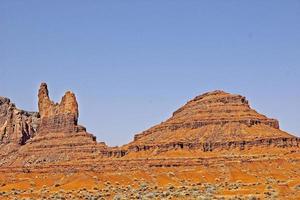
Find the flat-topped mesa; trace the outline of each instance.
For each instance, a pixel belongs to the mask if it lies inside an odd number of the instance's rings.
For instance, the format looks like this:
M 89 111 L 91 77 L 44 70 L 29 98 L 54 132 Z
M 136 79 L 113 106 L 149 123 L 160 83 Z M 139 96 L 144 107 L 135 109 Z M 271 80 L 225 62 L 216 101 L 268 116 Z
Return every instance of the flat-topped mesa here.
M 39 90 L 38 95 L 38 105 L 39 111 L 41 118 L 41 123 L 38 131 L 42 133 L 49 132 L 63 132 L 67 133 L 85 131 L 84 127 L 78 125 L 78 115 L 79 117 L 78 104 L 75 95 L 71 91 L 66 92 L 62 99 L 60 103 L 54 103 L 49 97 L 48 89 L 46 83 L 42 83 Z

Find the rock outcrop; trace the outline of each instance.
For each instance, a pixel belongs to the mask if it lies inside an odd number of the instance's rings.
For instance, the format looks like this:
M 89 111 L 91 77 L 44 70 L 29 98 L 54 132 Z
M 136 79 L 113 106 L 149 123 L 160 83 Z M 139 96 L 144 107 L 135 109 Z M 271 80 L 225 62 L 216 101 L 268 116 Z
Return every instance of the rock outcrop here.
M 134 141 L 121 147 L 108 147 L 104 142 L 97 142 L 95 136 L 86 132 L 85 128 L 78 125 L 78 106 L 75 95 L 71 92 L 67 92 L 63 97 L 60 103 L 55 103 L 49 99 L 47 85 L 43 83 L 40 88 L 38 105 L 39 113 L 27 112 L 16 108 L 9 99 L 0 97 L 0 199 L 14 199 L 30 198 L 37 199 L 49 198 L 82 199 L 86 198 L 103 199 L 121 198 L 119 194 L 124 193 L 128 199 L 139 198 L 147 191 L 152 191 L 146 197 L 159 199 L 164 198 L 179 199 L 234 199 L 238 198 L 249 199 L 299 199 L 300 138 L 291 135 L 279 129 L 279 124 L 277 120 L 268 118 L 252 109 L 244 96 L 230 94 L 222 91 L 215 91 L 198 96 L 176 111 L 171 118 L 135 136 Z M 167 187 L 165 191 L 158 195 L 157 189 Z M 187 186 L 191 188 L 183 192 Z M 198 196 L 205 192 L 206 196 Z M 91 195 L 92 190 L 96 195 Z M 136 193 L 128 192 L 132 190 Z
M 60 103 L 55 103 L 50 99 L 46 83 L 42 83 L 39 90 L 38 95 L 38 105 L 39 111 L 41 118 L 41 122 L 38 130 L 40 134 L 41 133 L 66 132 L 67 133 L 86 131 L 84 127 L 78 125 L 78 118 L 79 114 L 78 109 L 78 104 L 75 95 L 71 91 L 66 92 L 62 99 Z
M 10 99 L 4 97 L 0 97 L 0 145 L 9 144 L 9 143 L 13 144 L 22 145 L 29 139 L 33 137 L 37 131 L 37 129 L 39 122 L 39 114 L 35 112 L 29 112 L 16 108 L 15 104 L 11 103 Z
M 79 117 L 78 104 L 75 95 L 69 91 L 65 93 L 60 103 L 55 103 L 50 99 L 48 89 L 46 84 L 42 82 L 38 94 L 38 105 L 40 118 L 34 133 L 34 137 L 26 138 L 26 145 L 19 148 L 17 153 L 11 154 L 0 160 L 0 165 L 9 166 L 9 165 L 28 166 L 44 165 L 45 166 L 51 163 L 64 162 L 77 160 L 78 161 L 93 158 L 103 154 L 100 152 L 107 152 L 105 143 L 97 143 L 95 136 L 86 132 L 86 129 L 82 126 L 78 125 L 78 115 Z
M 192 149 L 201 149 L 204 151 L 211 151 L 214 149 L 226 149 L 238 147 L 242 149 L 248 146 L 264 146 L 268 144 L 275 146 L 293 145 L 299 145 L 299 139 L 279 129 L 279 123 L 277 120 L 268 118 L 252 109 L 251 108 L 246 98 L 242 96 L 230 94 L 222 91 L 214 91 L 198 96 L 173 113 L 172 117 L 164 122 L 149 129 L 139 134 L 135 135 L 134 141 L 125 147 L 136 151 L 152 149 L 167 150 L 179 148 Z
M 82 170 L 91 167 L 95 170 L 113 170 L 122 166 L 125 170 L 134 167 L 144 166 L 145 160 L 152 159 L 149 166 L 169 166 L 174 160 L 177 166 L 184 165 L 182 158 L 193 158 L 197 155 L 206 156 L 211 152 L 233 152 L 238 152 L 237 156 L 269 150 L 272 154 L 273 149 L 285 149 L 286 152 L 295 151 L 300 148 L 300 139 L 279 129 L 279 124 L 277 120 L 268 118 L 252 109 L 245 97 L 220 91 L 211 92 L 198 96 L 173 113 L 171 118 L 135 136 L 134 141 L 121 147 L 108 147 L 105 143 L 96 141 L 96 137 L 86 131 L 86 129 L 78 124 L 79 111 L 75 95 L 71 92 L 66 92 L 60 103 L 55 103 L 50 99 L 47 85 L 42 82 L 38 94 L 38 101 L 39 113 L 30 113 L 16 109 L 7 99 L 1 98 L 0 116 L 1 134 L 1 142 L 13 141 L 23 145 L 11 154 L 4 156 L 0 160 L 0 166 L 4 167 L 13 166 L 24 167 L 34 169 L 48 169 L 52 166 L 62 166 L 62 171 L 72 169 Z M 162 165 L 161 158 L 166 159 Z M 172 156 L 173 161 L 169 162 Z

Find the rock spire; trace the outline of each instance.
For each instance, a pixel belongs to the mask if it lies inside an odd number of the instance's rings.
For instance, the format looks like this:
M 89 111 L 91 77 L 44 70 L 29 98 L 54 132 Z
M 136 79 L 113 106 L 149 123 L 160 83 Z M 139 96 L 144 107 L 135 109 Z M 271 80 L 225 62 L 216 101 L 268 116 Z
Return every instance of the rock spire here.
M 85 128 L 78 126 L 78 115 L 79 117 L 78 105 L 75 94 L 68 90 L 62 98 L 60 103 L 55 103 L 50 99 L 47 85 L 46 83 L 42 83 L 39 90 L 38 95 L 38 105 L 39 111 L 41 118 L 41 123 L 39 128 L 39 132 L 77 132 Z

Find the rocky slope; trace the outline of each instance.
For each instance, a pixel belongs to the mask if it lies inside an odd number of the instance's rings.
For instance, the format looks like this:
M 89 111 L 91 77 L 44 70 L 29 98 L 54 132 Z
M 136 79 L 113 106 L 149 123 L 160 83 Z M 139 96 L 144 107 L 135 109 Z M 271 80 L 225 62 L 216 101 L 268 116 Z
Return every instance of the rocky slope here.
M 4 97 L 0 97 L 0 157 L 9 154 L 10 152 L 17 151 L 20 146 L 25 144 L 27 140 L 35 136 L 38 126 L 40 118 L 38 112 L 28 112 L 17 108 L 9 99 Z
M 86 132 L 83 126 L 78 125 L 78 105 L 75 95 L 71 92 L 66 92 L 60 103 L 55 103 L 50 99 L 47 85 L 42 82 L 38 94 L 38 113 L 30 113 L 18 110 L 7 100 L 3 101 L 1 108 L 3 113 L 0 122 L 7 127 L 2 142 L 10 142 L 21 145 L 12 153 L 1 157 L 0 164 L 4 167 L 14 166 L 25 167 L 32 167 L 63 164 L 67 166 L 82 168 L 81 166 L 91 166 L 95 169 L 100 170 L 104 168 L 113 169 L 120 167 L 133 169 L 140 166 L 140 158 L 145 159 L 152 158 L 157 160 L 143 161 L 143 165 L 148 162 L 147 166 L 156 166 L 181 165 L 187 161 L 180 159 L 181 158 L 212 155 L 204 152 L 224 151 L 222 154 L 232 153 L 237 150 L 239 156 L 258 149 L 263 150 L 275 148 L 300 148 L 300 139 L 279 129 L 279 124 L 277 120 L 268 118 L 252 109 L 244 96 L 230 94 L 222 91 L 209 92 L 196 97 L 174 112 L 171 118 L 135 136 L 134 141 L 121 147 L 108 147 L 102 142 L 96 142 L 95 136 Z M 11 130 L 15 122 L 19 128 Z M 168 160 L 161 160 L 164 156 Z M 8 119 L 13 119 L 11 123 Z
M 30 114 L 26 112 L 17 112 L 16 109 L 13 113 L 19 113 L 28 114 L 28 118 L 23 117 L 26 124 L 26 129 L 17 129 L 19 132 L 8 134 L 12 136 L 4 141 L 14 142 L 14 134 L 21 138 L 19 143 L 21 146 L 14 151 L 0 159 L 0 165 L 7 166 L 21 166 L 25 167 L 28 165 L 32 166 L 65 161 L 92 158 L 99 154 L 106 149 L 106 145 L 103 143 L 96 143 L 96 137 L 86 132 L 86 129 L 82 126 L 78 125 L 78 119 L 79 115 L 78 108 L 78 104 L 75 95 L 69 91 L 65 93 L 60 103 L 55 103 L 50 99 L 48 89 L 46 84 L 42 82 L 38 94 L 38 102 L 39 112 Z M 38 121 L 35 124 L 32 116 L 36 115 L 40 116 Z M 2 108 L 4 113 L 10 110 L 7 106 Z M 18 120 L 13 120 L 14 123 L 19 122 Z M 26 136 L 18 136 L 21 133 Z M 32 128 L 33 125 L 35 129 Z M 7 145 L 2 146 L 7 147 Z
M 22 145 L 23 144 L 36 133 L 39 121 L 39 114 L 35 112 L 29 112 L 16 108 L 15 104 L 11 103 L 10 99 L 4 97 L 0 97 L 0 144 L 4 144 L 13 143 Z
M 230 94 L 222 91 L 214 91 L 198 96 L 173 113 L 172 117 L 164 122 L 149 129 L 139 134 L 135 135 L 134 141 L 124 147 L 134 151 L 147 150 L 152 149 L 167 150 L 180 148 L 197 149 L 201 149 L 204 151 L 211 151 L 215 149 L 243 148 L 254 146 L 282 146 L 280 147 L 299 145 L 299 138 L 293 136 L 279 129 L 279 123 L 277 120 L 268 118 L 252 109 L 244 96 Z

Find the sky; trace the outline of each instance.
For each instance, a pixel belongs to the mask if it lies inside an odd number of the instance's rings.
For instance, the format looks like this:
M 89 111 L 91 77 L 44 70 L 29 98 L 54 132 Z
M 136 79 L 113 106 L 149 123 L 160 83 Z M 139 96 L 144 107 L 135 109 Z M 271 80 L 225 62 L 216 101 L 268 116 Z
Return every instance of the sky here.
M 195 0 L 186 1 L 180 0 L 128 0 L 103 1 L 89 0 L 85 1 L 69 0 L 34 1 L 30 0 L 0 0 L 0 96 L 9 97 L 19 108 L 37 112 L 37 92 L 41 82 L 47 82 L 51 98 L 58 103 L 65 91 L 72 90 L 78 99 L 80 114 L 79 123 L 87 127 L 87 131 L 96 135 L 98 141 L 104 141 L 110 145 L 121 145 L 133 140 L 133 135 L 167 119 L 178 108 L 194 97 L 205 92 L 218 89 L 246 96 L 253 108 L 269 117 L 279 119 L 281 128 L 300 137 L 300 0 L 294 0 L 247 0 L 243 1 Z

